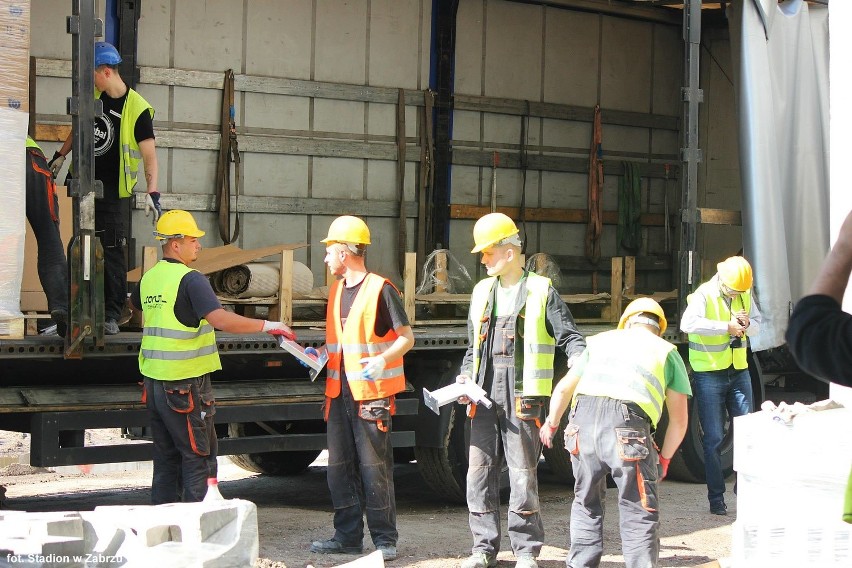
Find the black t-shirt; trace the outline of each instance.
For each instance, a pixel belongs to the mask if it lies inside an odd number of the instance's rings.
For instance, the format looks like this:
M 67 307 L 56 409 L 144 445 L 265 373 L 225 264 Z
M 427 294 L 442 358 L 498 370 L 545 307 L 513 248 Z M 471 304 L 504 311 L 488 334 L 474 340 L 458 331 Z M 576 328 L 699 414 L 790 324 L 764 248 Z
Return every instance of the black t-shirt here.
M 222 307 L 207 278 L 198 271 L 194 270 L 183 276 L 179 285 L 174 308 L 175 317 L 182 324 L 188 327 L 197 327 L 201 319 L 211 312 Z M 141 309 L 140 285 L 137 285 L 131 294 L 131 302 L 134 307 Z M 179 261 L 166 258 L 166 262 L 178 263 Z
M 391 330 L 410 325 L 399 294 L 393 286 L 386 282 L 383 287 L 377 308 L 375 328 L 374 330 L 377 336 L 383 336 Z M 363 283 L 363 281 L 350 288 L 343 286 L 341 296 L 341 327 L 345 322 L 355 298 Z
M 94 128 L 95 177 L 103 183 L 104 189 L 104 196 L 98 206 L 102 207 L 119 202 L 118 188 L 119 184 L 120 145 L 120 129 L 122 117 L 122 112 L 128 93 L 119 98 L 113 98 L 102 92 L 100 99 L 103 104 L 103 117 L 95 118 Z M 150 112 L 142 112 L 137 120 L 134 129 L 134 135 L 137 142 L 154 138 L 153 122 Z

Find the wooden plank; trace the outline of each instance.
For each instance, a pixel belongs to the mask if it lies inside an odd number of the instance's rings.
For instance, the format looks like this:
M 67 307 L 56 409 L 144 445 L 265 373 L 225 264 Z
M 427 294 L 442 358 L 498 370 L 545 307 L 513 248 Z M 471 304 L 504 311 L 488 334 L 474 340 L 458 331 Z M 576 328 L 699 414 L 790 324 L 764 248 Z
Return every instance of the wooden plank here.
M 141 270 L 142 276 L 155 265 L 158 261 L 158 256 L 157 247 L 151 246 L 143 246 L 143 254 Z
M 698 208 L 699 218 L 699 222 L 705 224 L 727 225 L 738 226 L 742 226 L 742 215 L 741 211 L 728 210 L 708 208 Z
M 601 257 L 597 264 L 592 264 L 585 256 L 571 255 L 550 255 L 558 265 L 562 271 L 604 271 L 609 272 L 611 268 L 611 257 Z M 667 256 L 641 256 L 635 257 L 635 270 L 640 272 L 647 271 L 670 271 L 672 267 L 671 257 Z
M 292 313 L 293 305 L 293 284 L 294 254 L 294 250 L 281 250 L 279 278 L 278 301 L 270 317 L 275 319 L 288 325 L 292 325 L 293 321 Z
M 405 253 L 404 275 L 403 280 L 404 284 L 403 288 L 404 294 L 404 308 L 410 324 L 414 326 L 415 320 L 415 300 L 416 280 L 417 268 L 416 261 L 417 255 L 413 252 Z
M 70 124 L 50 124 L 36 123 L 35 128 L 35 139 L 40 141 L 59 142 L 64 142 L 71 132 L 71 128 Z
M 621 315 L 623 299 L 623 257 L 613 257 L 611 263 L 611 287 L 610 322 L 617 322 Z
M 399 202 L 394 200 L 341 199 L 253 196 L 240 195 L 238 200 L 236 196 L 231 197 L 231 210 L 242 213 L 263 213 L 305 215 L 339 215 L 342 210 L 349 214 L 364 217 L 397 217 L 399 213 Z M 162 193 L 160 201 L 164 209 L 181 209 L 189 211 L 203 211 L 212 212 L 217 211 L 214 194 L 176 193 Z M 145 193 L 135 192 L 133 199 L 133 209 L 145 209 Z M 408 200 L 405 204 L 405 214 L 407 218 L 417 217 L 417 202 Z
M 0 341 L 4 340 L 21 339 L 24 337 L 24 332 L 25 326 L 23 317 L 18 317 L 2 320 L 0 320 Z
M 635 256 L 628 256 L 624 258 L 624 295 L 635 293 Z
M 526 220 L 536 222 L 580 223 L 585 224 L 588 219 L 588 211 L 584 209 L 538 208 L 525 208 L 525 214 Z M 450 219 L 477 219 L 490 212 L 490 207 L 464 204 L 450 204 Z M 663 214 L 649 213 L 642 213 L 639 222 L 644 226 L 663 226 L 665 219 Z M 618 211 L 603 211 L 603 223 L 613 225 L 618 225 Z M 498 207 L 497 210 L 515 219 L 520 218 L 520 209 L 516 207 Z
M 435 257 L 435 264 L 436 268 L 435 273 L 436 282 L 435 289 L 435 293 L 441 294 L 442 293 L 446 293 L 448 289 L 448 283 L 447 256 L 445 251 L 437 251 Z

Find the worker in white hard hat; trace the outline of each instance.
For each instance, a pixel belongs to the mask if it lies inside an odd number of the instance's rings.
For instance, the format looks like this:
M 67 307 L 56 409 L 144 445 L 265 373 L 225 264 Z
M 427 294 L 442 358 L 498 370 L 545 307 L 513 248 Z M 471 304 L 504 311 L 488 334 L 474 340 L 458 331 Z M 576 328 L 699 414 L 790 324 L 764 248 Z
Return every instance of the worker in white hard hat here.
M 151 504 L 201 501 L 206 494 L 208 481 L 217 478 L 217 440 L 213 420 L 215 410 L 211 373 L 221 369 L 214 328 L 233 333 L 268 333 L 296 339 L 291 329 L 283 323 L 247 318 L 225 310 L 217 298 L 207 278 L 188 266 L 197 260 L 201 247 L 199 239 L 206 233 L 199 229 L 191 214 L 181 210 L 170 210 L 159 218 L 153 236 L 162 242 L 163 259 L 143 275 L 138 287 L 131 294 L 131 305 L 144 313 L 144 330 L 139 353 L 139 369 L 144 378 L 143 400 L 148 410 L 154 447 Z
M 524 269 L 521 256 L 521 243 L 515 223 L 503 213 L 491 213 L 477 220 L 473 233 L 475 246 L 471 252 L 481 254 L 488 277 L 478 283 L 472 292 L 468 320 L 469 345 L 457 381 L 476 381 L 494 402 L 491 408 L 479 407 L 464 398 L 471 419 L 467 498 L 473 543 L 471 556 L 462 563 L 462 568 L 484 568 L 496 565 L 501 543 L 500 508 L 500 480 L 503 455 L 509 468 L 510 494 L 508 517 L 508 533 L 518 568 L 534 568 L 543 543 L 544 531 L 540 511 L 536 470 L 541 450 L 539 431 L 553 383 L 555 353 L 565 354 L 569 366 L 584 350 L 585 342 L 575 325 L 570 311 L 548 279 Z
M 587 349 L 554 390 L 549 413 L 540 432 L 542 442 L 549 448 L 565 411 L 571 402 L 570 420 L 565 429 L 564 444 L 570 454 L 575 483 L 570 519 L 570 547 L 565 566 L 580 568 L 599 566 L 603 552 L 603 531 L 606 479 L 610 473 L 618 488 L 619 521 L 625 565 L 629 568 L 658 567 L 659 549 L 659 509 L 657 485 L 667 474 L 669 463 L 687 431 L 687 400 L 691 392 L 688 374 L 676 346 L 661 338 L 668 325 L 662 306 L 650 298 L 639 298 L 628 304 L 616 329 L 589 337 Z M 657 451 L 652 435 L 665 408 L 668 413 L 668 422 L 661 450 Z
M 392 416 L 395 411 L 395 396 L 406 388 L 402 357 L 414 344 L 414 338 L 399 292 L 388 279 L 366 270 L 366 248 L 371 242 L 369 229 L 362 219 L 348 215 L 335 218 L 323 242 L 326 246 L 325 263 L 332 274 L 340 279 L 330 287 L 326 319 L 326 349 L 328 353 L 325 412 L 328 448 L 328 483 L 334 509 L 334 534 L 331 538 L 312 542 L 310 551 L 322 554 L 359 554 L 363 551 L 364 519 L 365 514 L 372 541 L 385 561 L 397 558 L 396 506 L 393 479 L 393 451 L 391 443 Z

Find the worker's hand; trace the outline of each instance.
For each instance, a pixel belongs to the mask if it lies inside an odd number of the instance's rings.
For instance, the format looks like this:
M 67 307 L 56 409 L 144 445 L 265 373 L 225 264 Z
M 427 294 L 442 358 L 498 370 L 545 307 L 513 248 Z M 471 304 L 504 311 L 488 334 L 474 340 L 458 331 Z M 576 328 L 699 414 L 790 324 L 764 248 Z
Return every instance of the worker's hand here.
M 386 366 L 386 362 L 383 356 L 376 356 L 372 357 L 361 358 L 359 362 L 363 365 L 361 374 L 362 378 L 373 380 L 380 377 Z
M 665 458 L 661 455 L 659 455 L 660 474 L 658 477 L 658 481 L 662 481 L 667 475 L 668 469 L 671 461 L 670 457 L 669 459 Z
M 316 360 L 320 359 L 319 358 L 319 353 L 315 348 L 311 347 L 306 347 L 304 351 L 305 355 L 306 355 Z M 302 359 L 297 359 L 300 365 L 306 368 L 309 368 L 309 365 L 301 360 Z
M 470 376 L 462 374 L 456 377 L 456 383 L 464 383 L 470 380 Z M 470 404 L 471 400 L 466 396 L 462 396 L 457 399 L 458 404 Z
M 157 190 L 146 194 L 146 199 L 145 212 L 146 218 L 151 213 L 153 213 L 153 217 L 152 221 L 155 228 L 158 220 L 162 214 L 162 209 L 159 202 L 160 194 Z
M 48 162 L 48 166 L 55 180 L 63 165 L 65 160 L 65 156 L 61 155 L 57 150 L 53 156 L 51 160 Z
M 744 310 L 739 310 L 741 311 L 734 312 L 733 316 L 737 319 L 738 323 L 740 323 L 746 330 L 750 324 L 750 320 L 748 314 L 748 312 Z
M 552 442 L 554 435 L 558 429 L 559 425 L 558 421 L 552 421 L 550 416 L 548 416 L 542 425 L 539 432 L 540 439 L 543 445 L 548 448 L 552 448 Z
M 740 323 L 735 315 L 732 315 L 731 319 L 728 323 L 728 332 L 730 336 L 735 337 L 741 337 L 744 335 L 746 328 Z
M 262 332 L 268 333 L 274 336 L 283 336 L 287 339 L 295 341 L 296 340 L 296 336 L 292 329 L 283 323 L 264 320 Z

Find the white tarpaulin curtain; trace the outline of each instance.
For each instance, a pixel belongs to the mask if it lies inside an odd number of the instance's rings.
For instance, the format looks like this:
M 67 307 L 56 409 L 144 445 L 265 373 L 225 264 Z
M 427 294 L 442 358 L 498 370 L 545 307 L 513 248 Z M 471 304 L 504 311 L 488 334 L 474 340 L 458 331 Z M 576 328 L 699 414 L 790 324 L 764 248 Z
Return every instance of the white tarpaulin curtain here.
M 758 336 L 751 339 L 752 348 L 757 351 L 783 345 L 791 304 L 806 293 L 829 248 L 829 142 L 828 9 L 823 6 L 809 5 L 802 0 L 789 0 L 780 4 L 775 0 L 737 0 L 731 5 L 730 26 L 738 101 L 740 162 L 743 199 L 743 229 L 744 253 L 753 266 L 755 274 L 754 290 L 765 321 Z

